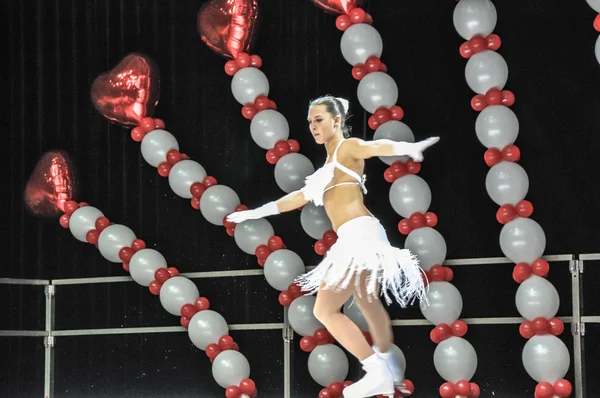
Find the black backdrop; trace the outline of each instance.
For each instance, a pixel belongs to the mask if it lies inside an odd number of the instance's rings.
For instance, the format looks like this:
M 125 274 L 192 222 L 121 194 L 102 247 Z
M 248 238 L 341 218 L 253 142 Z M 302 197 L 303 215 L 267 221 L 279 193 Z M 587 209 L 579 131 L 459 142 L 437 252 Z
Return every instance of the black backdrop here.
M 157 111 L 186 153 L 203 165 L 210 174 L 239 193 L 243 203 L 253 207 L 282 195 L 262 151 L 250 138 L 249 127 L 230 91 L 230 78 L 223 71 L 224 59 L 209 51 L 196 33 L 196 15 L 203 1 L 132 0 L 102 1 L 4 1 L 2 23 L 6 28 L 2 113 L 4 206 L 1 277 L 50 279 L 124 275 L 122 268 L 103 259 L 94 247 L 77 241 L 55 221 L 38 220 L 25 212 L 22 194 L 29 175 L 43 152 L 57 148 L 70 153 L 82 182 L 79 198 L 99 208 L 113 221 L 127 225 L 183 272 L 258 268 L 254 257 L 244 255 L 220 227 L 213 226 L 170 190 L 168 183 L 144 162 L 128 131 L 103 119 L 92 107 L 88 92 L 95 77 L 114 66 L 128 52 L 145 52 L 160 66 L 161 94 Z M 594 12 L 582 1 L 495 1 L 499 18 L 496 30 L 503 42 L 500 52 L 509 65 L 508 88 L 517 94 L 514 109 L 520 122 L 521 163 L 530 176 L 529 198 L 535 205 L 534 217 L 546 231 L 548 254 L 597 252 L 599 223 L 597 178 L 600 119 L 600 75 L 593 51 L 596 34 L 592 27 Z M 455 1 L 423 0 L 400 2 L 369 1 L 366 6 L 384 40 L 383 59 L 400 88 L 399 102 L 417 139 L 439 134 L 443 140 L 429 151 L 421 173 L 433 190 L 432 210 L 441 218 L 438 228 L 448 243 L 448 258 L 500 256 L 495 206 L 485 192 L 484 150 L 473 133 L 476 113 L 469 108 L 471 93 L 464 79 L 465 60 L 457 53 L 462 41 L 451 24 Z M 264 0 L 261 5 L 261 24 L 254 52 L 260 55 L 271 86 L 270 96 L 291 124 L 291 137 L 300 141 L 301 151 L 318 166 L 325 157 L 306 132 L 307 100 L 326 92 L 350 98 L 354 105 L 352 123 L 356 136 L 371 138 L 356 98 L 356 82 L 341 55 L 335 20 L 306 0 Z M 167 335 L 73 337 L 57 339 L 56 396 L 224 396 L 212 379 L 208 360 L 181 332 Z M 178 325 L 178 319 L 166 315 L 156 298 L 135 284 L 60 286 L 57 293 L 57 329 Z M 482 388 L 483 396 L 531 396 L 535 384 L 522 369 L 520 353 L 523 342 L 515 325 L 503 326 L 472 326 L 467 337 L 478 353 L 479 367 L 474 379 Z M 231 323 L 281 322 L 282 315 L 275 291 L 259 276 L 198 281 L 200 290 Z M 516 316 L 511 266 L 458 267 L 455 282 L 464 297 L 464 317 Z M 43 344 L 31 338 L 3 338 L 2 347 L 10 361 L 2 360 L 1 390 L 12 396 L 41 396 Z M 282 340 L 279 332 L 231 332 L 250 362 L 261 396 L 282 397 Z M 429 327 L 396 328 L 397 339 L 409 362 L 408 377 L 415 381 L 420 396 L 434 397 L 441 381 L 432 366 L 433 345 L 428 339 Z M 2 321 L 4 329 L 43 329 L 43 295 L 39 288 L 7 286 L 2 289 Z M 365 201 L 387 229 L 393 244 L 404 241 L 396 229 L 398 218 L 389 205 L 383 163 L 373 159 L 367 166 L 370 192 Z M 310 265 L 318 260 L 295 212 L 270 219 L 278 235 Z M 294 390 L 297 397 L 315 396 L 318 389 L 306 371 L 306 357 L 294 343 Z M 571 315 L 570 278 L 566 263 L 555 266 L 550 277 L 562 296 L 560 316 Z M 590 328 L 587 349 L 598 354 L 598 331 Z M 415 307 L 407 311 L 391 310 L 396 318 L 421 318 Z M 596 355 L 588 355 L 588 374 L 598 367 Z M 599 389 L 590 376 L 588 392 Z M 572 347 L 568 331 L 561 337 Z

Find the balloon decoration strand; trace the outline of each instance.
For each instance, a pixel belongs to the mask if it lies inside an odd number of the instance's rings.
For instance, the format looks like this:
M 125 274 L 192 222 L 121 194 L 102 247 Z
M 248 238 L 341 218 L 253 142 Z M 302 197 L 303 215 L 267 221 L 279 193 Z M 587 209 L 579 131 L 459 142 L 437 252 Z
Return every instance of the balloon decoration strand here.
M 554 286 L 546 278 L 549 271 L 549 264 L 541 258 L 545 250 L 546 240 L 542 227 L 529 217 L 533 214 L 533 205 L 525 199 L 529 188 L 529 179 L 527 173 L 518 163 L 521 155 L 518 147 L 514 145 L 519 133 L 519 124 L 516 114 L 510 109 L 515 100 L 513 93 L 504 89 L 508 78 L 508 67 L 503 57 L 496 52 L 501 46 L 501 39 L 492 33 L 496 27 L 497 13 L 494 4 L 489 0 L 460 0 L 455 7 L 453 17 L 454 26 L 460 36 L 466 41 L 459 47 L 462 58 L 468 59 L 465 70 L 466 83 L 476 94 L 471 101 L 471 107 L 479 113 L 475 125 L 476 135 L 481 144 L 487 148 L 484 157 L 485 162 L 490 169 L 485 182 L 487 193 L 499 207 L 496 216 L 498 222 L 503 225 L 500 234 L 500 247 L 505 256 L 516 264 L 513 271 L 513 279 L 520 284 L 515 297 L 517 309 L 522 317 L 526 319 L 519 327 L 520 334 L 528 340 L 523 349 L 522 359 L 525 370 L 538 383 L 533 394 L 537 398 L 566 397 L 572 393 L 571 383 L 564 379 L 570 365 L 570 357 L 567 347 L 558 337 L 564 330 L 563 322 L 555 317 L 559 307 L 559 296 Z M 599 6 L 600 2 L 592 0 Z
M 131 229 L 124 225 L 112 223 L 100 210 L 83 202 L 79 203 L 71 200 L 64 203 L 64 213 L 59 220 L 61 226 L 69 230 L 77 240 L 95 245 L 106 260 L 115 263 L 122 263 L 123 269 L 129 273 L 134 281 L 142 286 L 148 287 L 151 293 L 158 296 L 164 309 L 172 315 L 179 316 L 181 325 L 185 328 L 192 343 L 198 348 L 205 351 L 212 364 L 212 374 L 219 385 L 226 389 L 225 397 L 230 398 L 255 398 L 257 394 L 255 383 L 250 377 L 250 365 L 244 355 L 240 353 L 238 345 L 229 334 L 227 322 L 218 312 L 211 310 L 208 299 L 199 295 L 198 289 L 192 281 L 180 274 L 177 268 L 168 266 L 166 260 L 160 252 L 146 247 L 146 243 L 137 237 Z
M 598 13 L 598 14 L 595 18 L 593 24 L 594 29 L 599 32 L 600 32 L 600 0 L 586 0 L 588 4 L 592 9 Z M 599 35 L 596 41 L 595 46 L 595 55 L 598 62 L 600 63 L 600 35 Z
M 462 298 L 459 291 L 450 282 L 454 276 L 452 270 L 441 265 L 446 257 L 446 243 L 441 234 L 433 228 L 438 224 L 437 215 L 428 211 L 431 201 L 431 191 L 427 183 L 417 175 L 422 165 L 406 157 L 380 157 L 382 161 L 390 166 L 384 173 L 385 180 L 392 184 L 389 197 L 393 208 L 403 218 L 398 225 L 399 232 L 407 236 L 405 246 L 418 256 L 429 286 L 428 298 L 432 306 L 421 305 L 422 315 L 436 326 L 430 333 L 431 340 L 438 345 L 434 355 L 434 364 L 439 374 L 446 382 L 440 388 L 440 396 L 445 397 L 478 397 L 480 393 L 478 385 L 469 381 L 475 373 L 477 365 L 477 357 L 473 346 L 463 338 L 467 331 L 467 325 L 459 319 L 462 309 Z M 341 52 L 346 61 L 353 66 L 352 75 L 359 83 L 357 91 L 358 99 L 362 107 L 371 114 L 368 121 L 369 127 L 375 131 L 373 138 L 413 142 L 415 138 L 410 128 L 401 121 L 404 116 L 403 109 L 396 105 L 398 98 L 398 89 L 394 79 L 387 74 L 387 68 L 380 58 L 383 51 L 383 44 L 380 34 L 372 25 L 374 19 L 354 1 L 342 1 L 312 0 L 315 4 L 327 10 L 340 13 L 336 20 L 336 27 L 343 33 L 341 40 Z M 411 393 L 415 388 L 408 382 Z

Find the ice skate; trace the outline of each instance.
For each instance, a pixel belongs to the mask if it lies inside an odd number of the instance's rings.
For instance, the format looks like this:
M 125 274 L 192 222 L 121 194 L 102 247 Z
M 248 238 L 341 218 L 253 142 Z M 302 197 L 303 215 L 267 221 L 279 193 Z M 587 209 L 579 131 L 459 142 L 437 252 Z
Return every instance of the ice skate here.
M 343 398 L 363 398 L 381 395 L 386 398 L 392 398 L 394 395 L 394 382 L 393 375 L 385 361 L 376 354 L 362 361 L 363 367 L 367 374 L 359 381 L 347 387 L 343 391 Z

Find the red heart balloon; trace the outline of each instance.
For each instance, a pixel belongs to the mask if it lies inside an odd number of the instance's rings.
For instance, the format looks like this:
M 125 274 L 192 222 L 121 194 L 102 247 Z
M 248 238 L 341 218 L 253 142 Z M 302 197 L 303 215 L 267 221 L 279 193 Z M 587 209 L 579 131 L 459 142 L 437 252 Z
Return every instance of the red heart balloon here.
M 49 151 L 44 154 L 38 162 L 27 183 L 24 196 L 26 208 L 35 216 L 50 217 L 56 216 L 64 212 L 64 203 L 74 198 L 77 184 L 73 165 L 67 153 L 60 151 Z
M 258 13 L 258 0 L 213 0 L 204 4 L 198 13 L 197 24 L 198 31 L 203 42 L 210 48 L 218 54 L 227 57 L 236 58 L 239 53 L 244 52 L 248 52 L 254 41 L 257 31 Z
M 348 14 L 352 9 L 357 7 L 361 2 L 361 0 L 312 0 L 316 5 L 331 13 L 344 14 Z
M 95 107 L 103 116 L 112 121 L 125 125 L 138 125 L 142 118 L 152 115 L 158 102 L 160 87 L 160 81 L 158 68 L 152 60 L 143 54 L 133 53 L 124 57 L 114 69 L 97 77 L 91 87 L 91 98 Z

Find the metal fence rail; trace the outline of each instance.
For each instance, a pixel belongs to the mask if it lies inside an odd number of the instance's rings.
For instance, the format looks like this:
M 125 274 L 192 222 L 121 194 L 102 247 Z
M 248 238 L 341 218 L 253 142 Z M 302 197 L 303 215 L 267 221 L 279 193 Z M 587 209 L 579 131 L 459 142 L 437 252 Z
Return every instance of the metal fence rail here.
M 22 337 L 43 338 L 45 347 L 44 382 L 44 393 L 46 398 L 54 398 L 54 370 L 55 362 L 54 355 L 55 337 L 89 336 L 96 335 L 113 335 L 186 332 L 182 326 L 114 328 L 59 330 L 55 330 L 56 286 L 65 285 L 116 283 L 132 282 L 132 277 L 125 276 L 121 277 L 106 277 L 59 279 L 49 280 L 0 278 L 0 284 L 44 286 L 45 295 L 45 330 L 0 330 L 0 337 Z M 600 260 L 600 253 L 551 255 L 543 257 L 547 262 L 568 262 L 571 275 L 572 315 L 559 318 L 566 324 L 570 324 L 573 338 L 573 356 L 575 375 L 574 386 L 576 398 L 585 398 L 585 382 L 583 378 L 585 362 L 583 361 L 584 351 L 583 339 L 586 323 L 600 323 L 600 315 L 581 316 L 583 302 L 581 284 L 585 261 Z M 284 308 L 284 323 L 229 324 L 229 330 L 281 330 L 284 343 L 284 398 L 291 398 L 291 344 L 294 334 L 287 317 L 287 308 Z M 181 275 L 191 279 L 215 278 L 264 275 L 262 268 L 253 270 L 217 271 L 182 273 Z M 472 258 L 447 260 L 443 265 L 454 266 L 464 266 L 498 264 L 512 264 L 509 259 L 502 257 L 493 257 L 489 258 Z M 519 324 L 525 320 L 520 317 L 482 317 L 480 318 L 461 318 L 466 324 L 481 325 Z M 424 319 L 413 319 L 411 320 L 393 320 L 391 325 L 399 327 L 427 326 L 432 324 Z

